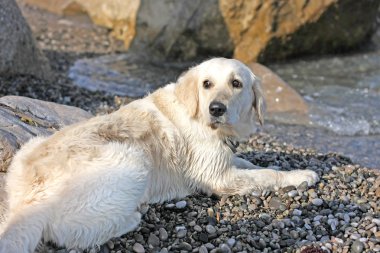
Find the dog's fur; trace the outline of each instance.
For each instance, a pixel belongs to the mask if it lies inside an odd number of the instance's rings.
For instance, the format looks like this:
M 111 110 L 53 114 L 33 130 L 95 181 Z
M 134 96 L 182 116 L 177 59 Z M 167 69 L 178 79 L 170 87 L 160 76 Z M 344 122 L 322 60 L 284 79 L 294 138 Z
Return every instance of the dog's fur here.
M 33 252 L 41 238 L 69 248 L 86 248 L 105 243 L 110 238 L 120 236 L 132 230 L 139 224 L 141 215 L 138 209 L 141 204 L 158 202 L 183 197 L 198 191 L 220 194 L 245 194 L 256 188 L 269 188 L 300 184 L 306 180 L 310 186 L 318 180 L 316 173 L 308 170 L 299 170 L 287 172 L 268 169 L 259 169 L 249 162 L 235 156 L 225 142 L 227 138 L 246 138 L 255 132 L 255 115 L 262 123 L 264 103 L 258 80 L 248 68 L 237 60 L 214 58 L 192 68 L 179 78 L 177 83 L 170 84 L 146 97 L 131 103 L 112 114 L 101 116 L 64 128 L 50 137 L 38 137 L 31 140 L 16 154 L 8 171 L 6 187 L 9 199 L 8 212 L 0 241 L 0 253 L 15 253 Z M 222 116 L 215 117 L 210 115 L 209 106 L 212 101 L 222 102 L 228 109 Z M 243 87 L 233 87 L 232 80 L 238 80 Z M 204 80 L 209 80 L 211 85 L 208 89 L 203 86 Z

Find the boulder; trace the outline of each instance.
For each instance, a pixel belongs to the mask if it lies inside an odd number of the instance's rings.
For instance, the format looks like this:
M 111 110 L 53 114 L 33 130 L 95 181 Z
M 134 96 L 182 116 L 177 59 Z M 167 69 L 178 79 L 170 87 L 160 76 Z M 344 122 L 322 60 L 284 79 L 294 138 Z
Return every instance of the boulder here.
M 21 145 L 34 136 L 49 135 L 66 125 L 72 124 L 76 122 L 90 118 L 91 114 L 81 109 L 69 106 L 52 103 L 24 97 L 14 96 L 6 96 L 0 98 L 0 172 L 5 172 L 15 152 L 19 149 Z
M 190 60 L 199 57 L 208 57 L 213 55 L 234 57 L 247 63 L 258 60 L 262 62 L 282 59 L 301 54 L 316 54 L 338 52 L 354 48 L 368 39 L 375 30 L 376 22 L 380 1 L 368 0 L 325 0 L 321 1 L 297 0 L 282 1 L 274 0 L 263 1 L 241 0 L 237 1 L 223 0 L 210 0 L 206 1 L 198 0 L 189 1 L 169 0 L 160 1 L 142 0 L 119 1 L 115 0 L 104 1 L 98 0 L 24 0 L 27 2 L 63 14 L 78 12 L 86 12 L 96 24 L 102 25 L 113 29 L 114 35 L 123 40 L 131 52 L 142 52 L 160 59 Z
M 255 75 L 260 78 L 266 103 L 267 119 L 274 119 L 288 123 L 298 123 L 309 124 L 309 109 L 307 104 L 304 99 L 300 96 L 296 90 L 295 90 L 284 81 L 275 73 L 264 65 L 257 63 L 250 63 L 248 65 Z
M 76 15 L 86 13 L 92 20 L 95 24 L 112 29 L 112 34 L 117 38 L 124 41 L 126 47 L 127 49 L 135 36 L 136 20 L 137 12 L 140 4 L 140 0 L 130 0 L 126 1 L 114 0 L 93 0 L 89 1 L 87 0 L 25 0 L 26 3 L 40 7 L 54 13 L 62 15 Z
M 355 0 L 330 0 L 318 1 L 298 0 L 280 1 L 276 0 L 260 1 L 254 1 L 244 0 L 238 1 L 220 0 L 220 9 L 235 46 L 234 57 L 246 62 L 254 60 L 264 61 L 278 60 L 301 54 L 310 54 L 333 53 L 350 49 L 359 45 L 375 32 L 376 21 L 380 1 L 366 0 L 359 1 Z
M 50 79 L 51 76 L 50 67 L 47 60 L 37 46 L 32 34 L 31 30 L 23 17 L 21 12 L 16 3 L 15 0 L 1 0 L 0 3 L 0 75 L 5 76 L 9 76 L 21 74 L 32 75 L 44 79 Z

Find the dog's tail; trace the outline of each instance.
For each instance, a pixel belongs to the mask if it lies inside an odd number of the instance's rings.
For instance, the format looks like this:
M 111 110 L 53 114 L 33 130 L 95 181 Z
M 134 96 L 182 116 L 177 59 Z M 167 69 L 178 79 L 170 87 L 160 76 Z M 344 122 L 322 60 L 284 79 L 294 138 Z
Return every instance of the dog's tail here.
M 7 220 L 3 227 L 3 230 L 0 236 L 0 253 L 33 253 L 41 239 L 43 230 L 47 223 L 46 209 L 44 210 L 35 206 L 28 206 L 23 208 L 17 212 L 13 213 L 11 217 L 7 217 Z

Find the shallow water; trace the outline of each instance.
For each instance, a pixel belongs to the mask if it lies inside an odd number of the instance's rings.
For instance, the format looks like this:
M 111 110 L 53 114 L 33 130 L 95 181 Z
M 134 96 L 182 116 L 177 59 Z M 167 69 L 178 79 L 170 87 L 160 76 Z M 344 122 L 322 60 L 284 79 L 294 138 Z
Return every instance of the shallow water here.
M 332 131 L 340 135 L 348 135 L 352 136 L 361 135 L 373 135 L 380 134 L 380 51 L 374 51 L 372 52 L 341 56 L 327 57 L 313 60 L 301 61 L 275 65 L 271 66 L 274 71 L 278 73 L 281 77 L 302 94 L 309 105 L 310 109 L 310 113 L 311 123 Z
M 341 56 L 333 56 L 316 59 L 303 60 L 271 65 L 272 69 L 303 96 L 309 107 L 310 124 L 306 126 L 283 126 L 275 128 L 268 127 L 267 130 L 284 141 L 298 145 L 312 147 L 323 152 L 332 151 L 342 153 L 352 158 L 353 161 L 372 168 L 380 168 L 380 123 L 380 51 L 378 47 L 370 51 Z M 290 120 L 286 116 L 276 120 L 294 125 L 294 120 Z M 283 133 L 287 133 L 285 137 Z

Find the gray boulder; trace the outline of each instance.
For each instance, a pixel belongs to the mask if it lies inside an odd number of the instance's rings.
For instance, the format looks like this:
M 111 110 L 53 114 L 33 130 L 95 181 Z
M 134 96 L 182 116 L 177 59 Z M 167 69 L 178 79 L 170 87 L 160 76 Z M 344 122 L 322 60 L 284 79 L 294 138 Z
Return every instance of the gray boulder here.
M 74 107 L 52 103 L 24 97 L 11 96 L 0 97 L 0 172 L 4 172 L 8 167 L 15 152 L 19 149 L 21 145 L 34 136 L 49 135 L 64 126 L 72 124 L 76 122 L 90 118 L 92 115 L 84 110 Z
M 20 74 L 26 74 L 35 76 L 44 79 L 50 79 L 51 75 L 50 67 L 47 60 L 37 46 L 33 37 L 31 30 L 14 0 L 1 0 L 0 3 L 0 75 L 5 76 L 10 76 Z

